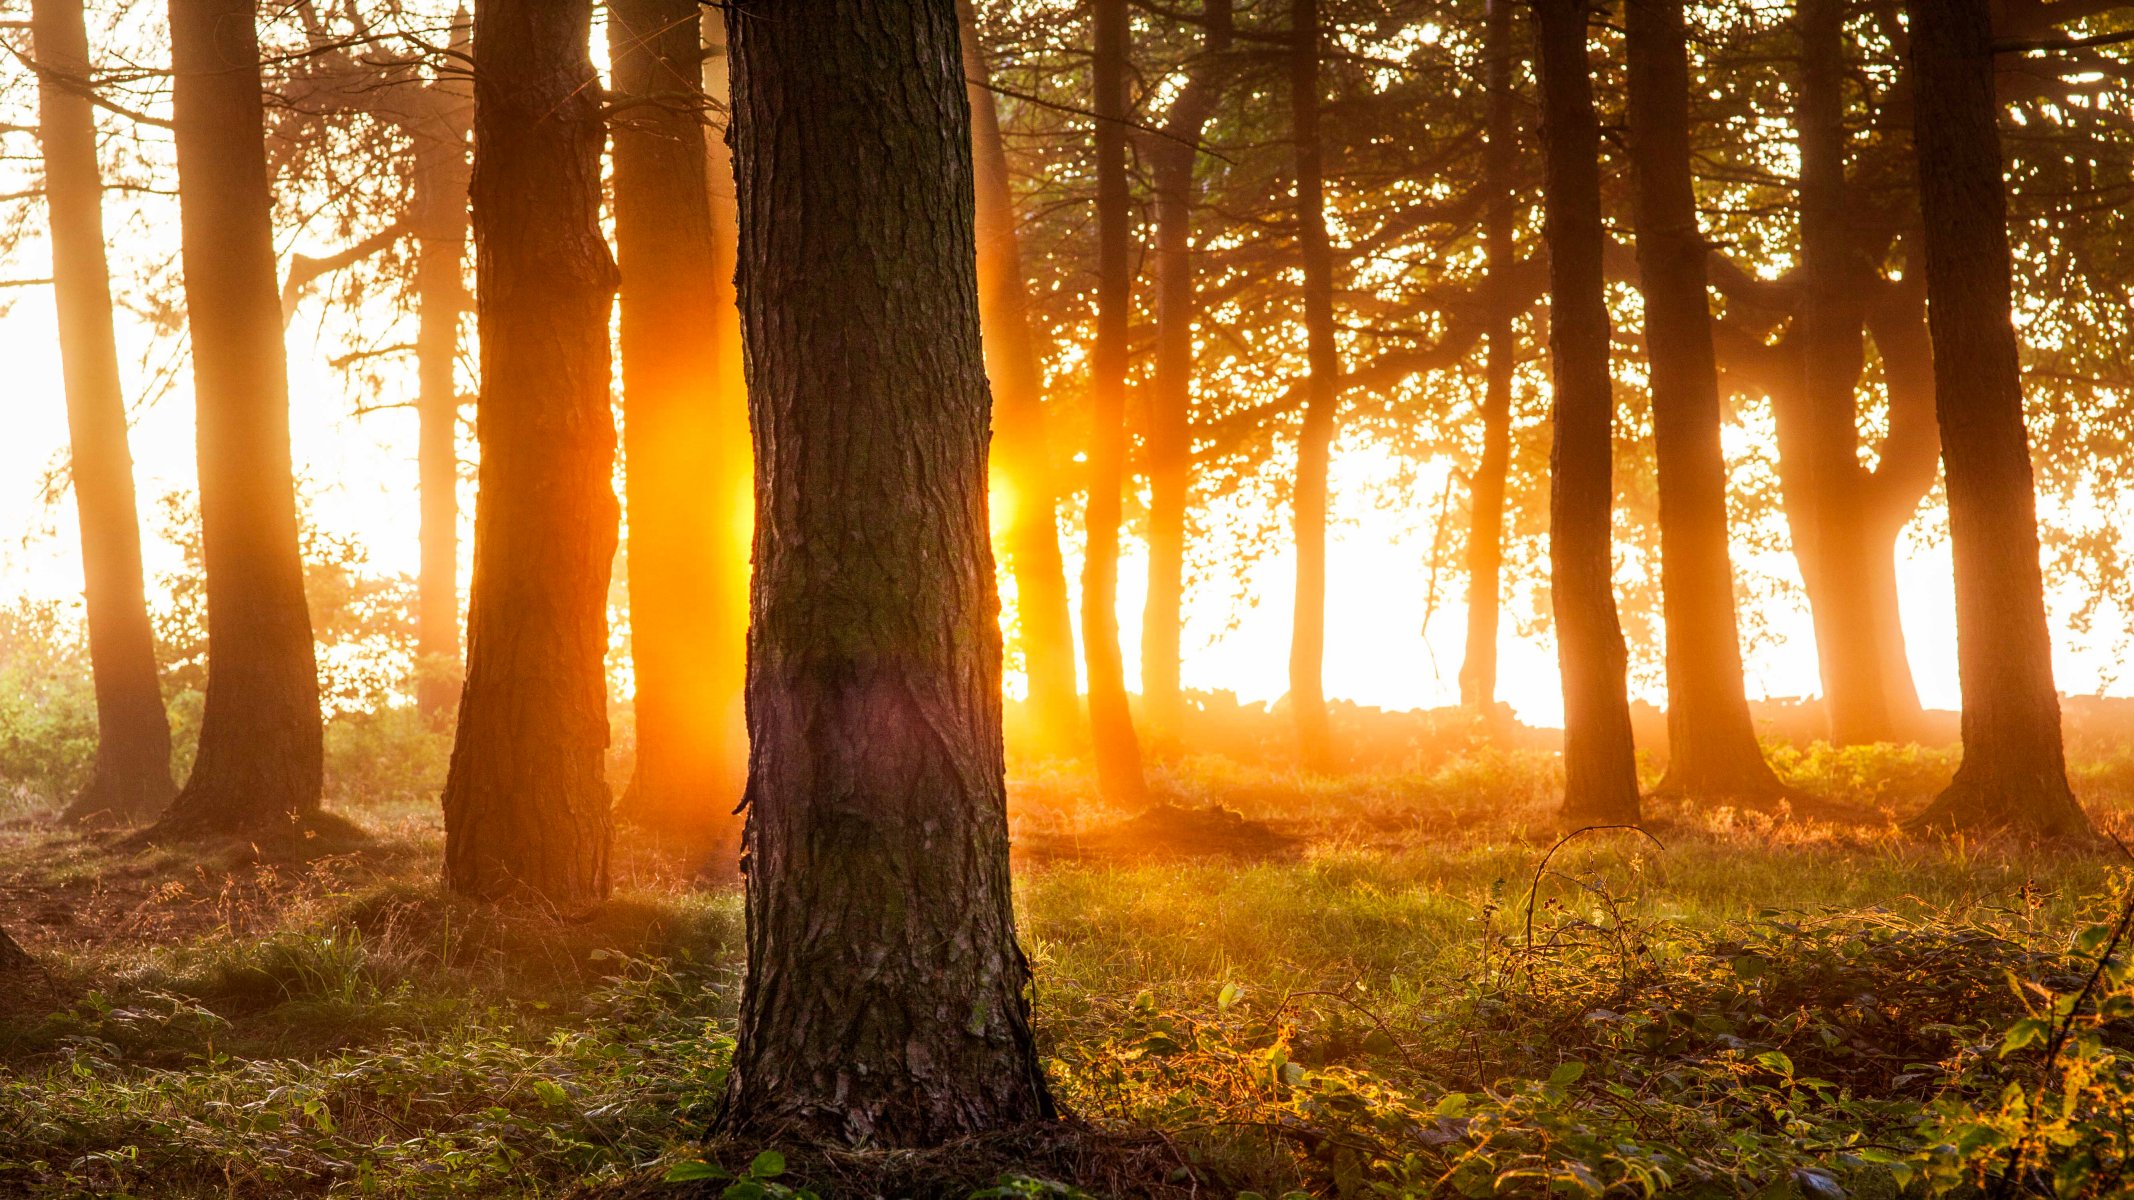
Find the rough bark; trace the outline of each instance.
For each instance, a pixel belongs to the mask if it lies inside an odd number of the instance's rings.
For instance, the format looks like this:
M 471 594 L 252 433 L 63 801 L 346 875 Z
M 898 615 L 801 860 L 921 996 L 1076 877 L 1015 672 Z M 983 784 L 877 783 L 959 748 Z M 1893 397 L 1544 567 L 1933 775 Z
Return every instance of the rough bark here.
M 156 827 L 161 833 L 258 832 L 301 820 L 318 809 L 322 779 L 322 729 L 314 645 L 304 591 L 289 437 L 287 379 L 264 144 L 261 72 L 253 4 L 246 0 L 172 0 L 170 15 L 174 84 L 173 119 L 180 188 L 181 248 L 192 349 L 209 652 L 205 708 L 192 775 Z
M 1001 723 L 999 604 L 988 534 L 988 396 L 980 331 L 969 119 L 953 0 L 811 0 L 801 20 L 790 2 L 742 0 L 727 7 L 741 236 L 740 285 L 756 451 L 759 516 L 748 685 L 752 747 L 745 856 L 748 966 L 722 1128 L 740 1135 L 896 1146 L 929 1145 L 1053 1114 L 1028 1021 L 1029 968 L 1016 942 L 1010 891 Z
M 1544 167 L 1544 235 L 1549 253 L 1554 423 L 1551 457 L 1550 548 L 1552 601 L 1565 701 L 1563 814 L 1573 821 L 1635 821 L 1640 812 L 1627 694 L 1626 652 L 1612 585 L 1612 430 L 1614 411 L 1610 365 L 1610 327 L 1604 292 L 1605 242 L 1599 180 L 1599 133 L 1588 64 L 1586 0 L 1532 0 Z
M 2024 419 L 2019 349 L 2012 319 L 2012 267 L 1994 85 L 1993 33 L 1989 0 L 1907 0 L 1916 97 L 1915 127 L 1930 325 L 1956 584 L 1963 760 L 1955 779 L 1920 820 L 1934 827 L 2013 827 L 2049 835 L 2084 835 L 2090 828 L 2068 785 L 2039 558 L 2033 474 Z
M 1514 176 L 1517 132 L 1512 77 L 1514 62 L 1512 0 L 1487 0 L 1485 29 L 1486 143 L 1484 151 L 1484 243 L 1487 260 L 1485 339 L 1486 346 L 1482 452 L 1473 476 L 1467 549 L 1468 585 L 1465 648 L 1458 679 L 1462 705 L 1488 714 L 1495 713 L 1498 673 L 1504 514 L 1510 465 L 1512 385 L 1518 350 L 1513 329 L 1515 307 L 1509 275 L 1516 261 Z
M 87 92 L 90 64 L 82 0 L 34 0 L 30 27 L 38 69 L 39 123 L 52 250 L 52 271 L 70 439 L 71 475 L 80 528 L 91 666 L 98 718 L 98 742 L 93 778 L 65 812 L 69 820 L 109 815 L 129 820 L 153 817 L 174 792 L 170 769 L 171 736 L 159 686 L 152 628 L 145 598 L 138 518 L 103 228 L 102 189 L 93 106 Z
M 1183 718 L 1181 675 L 1185 556 L 1192 467 L 1191 388 L 1195 353 L 1196 261 L 1192 252 L 1194 179 L 1202 135 L 1221 98 L 1233 30 L 1232 0 L 1207 0 L 1202 16 L 1206 24 L 1201 51 L 1188 67 L 1186 79 L 1167 112 L 1160 136 L 1147 141 L 1153 196 L 1156 347 L 1149 406 L 1147 460 L 1150 483 L 1148 584 L 1143 613 L 1141 669 L 1144 712 L 1149 722 L 1165 737 L 1176 737 Z
M 588 55 L 592 0 L 480 0 L 474 14 L 475 155 L 472 194 L 482 386 L 476 418 L 481 454 L 468 630 L 468 670 L 444 795 L 447 884 L 460 894 L 537 905 L 566 915 L 587 912 L 607 897 L 611 799 L 605 782 L 607 598 L 619 513 L 611 482 L 616 436 L 611 412 L 608 321 L 617 276 L 600 228 L 602 122 L 600 90 Z
M 1043 399 L 1042 359 L 1032 325 L 1005 146 L 970 0 L 958 4 L 973 137 L 979 282 L 986 360 L 994 398 L 993 491 L 1008 507 L 1003 545 L 1015 583 L 1017 627 L 1027 680 L 1030 709 L 1045 742 L 1057 745 L 1079 740 L 1082 725 L 1070 605 L 1058 529 L 1059 482 L 1052 464 Z
M 1323 148 L 1319 131 L 1321 31 L 1317 0 L 1293 0 L 1290 93 L 1296 184 L 1295 214 L 1303 276 L 1303 305 L 1307 339 L 1307 376 L 1292 500 L 1296 561 L 1292 638 L 1289 662 L 1289 703 L 1296 726 L 1301 761 L 1309 768 L 1323 769 L 1331 765 L 1332 750 L 1323 685 L 1329 464 L 1338 418 L 1341 366 L 1335 341 L 1333 261 L 1324 212 Z
M 1727 479 L 1706 267 L 1708 248 L 1699 226 L 1691 164 L 1688 48 L 1682 0 L 1629 0 L 1626 9 L 1627 92 L 1635 180 L 1634 213 L 1650 377 L 1661 530 L 1668 709 L 1668 766 L 1659 791 L 1702 799 L 1775 796 L 1784 789 L 1761 755 L 1746 697 L 1728 538 Z
M 1103 794 L 1116 803 L 1139 806 L 1147 797 L 1140 747 L 1128 704 L 1116 609 L 1116 596 L 1127 442 L 1126 405 L 1129 324 L 1132 288 L 1132 235 L 1126 159 L 1128 142 L 1130 23 L 1127 0 L 1094 0 L 1094 103 L 1097 182 L 1098 276 L 1095 340 L 1091 353 L 1091 423 L 1081 619 L 1094 757 Z
M 614 85 L 623 106 L 612 122 L 616 254 L 620 271 L 620 327 L 632 662 L 635 674 L 636 761 L 620 812 L 633 821 L 696 838 L 738 844 L 737 804 L 747 765 L 728 733 L 740 689 L 746 627 L 745 596 L 730 584 L 746 559 L 725 494 L 705 483 L 721 478 L 738 451 L 726 442 L 745 433 L 723 420 L 717 326 L 733 309 L 719 304 L 713 283 L 718 271 L 701 83 L 704 54 L 696 0 L 610 0 L 608 26 Z

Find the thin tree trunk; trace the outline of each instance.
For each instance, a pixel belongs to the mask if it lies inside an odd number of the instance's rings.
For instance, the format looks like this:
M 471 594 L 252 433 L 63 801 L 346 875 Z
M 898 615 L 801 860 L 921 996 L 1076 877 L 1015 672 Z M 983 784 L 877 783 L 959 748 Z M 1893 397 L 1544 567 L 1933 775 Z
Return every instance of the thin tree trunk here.
M 1192 251 L 1194 176 L 1203 132 L 1222 95 L 1221 73 L 1233 39 L 1232 0 L 1206 0 L 1202 19 L 1207 23 L 1201 49 L 1167 115 L 1161 137 L 1149 140 L 1155 231 L 1153 265 L 1156 287 L 1156 341 L 1147 448 L 1150 494 L 1149 570 L 1142 629 L 1142 692 L 1146 717 L 1167 738 L 1176 738 L 1183 718 L 1181 675 L 1185 555 L 1192 468 L 1191 391 L 1195 352 L 1196 262 Z
M 1053 1115 L 1029 1022 L 1029 968 L 1016 942 L 1010 889 L 1001 724 L 999 604 L 987 519 L 988 394 L 980 330 L 968 109 L 951 0 L 814 0 L 803 15 L 779 0 L 738 0 L 727 7 L 741 236 L 740 285 L 757 456 L 758 512 L 748 706 L 752 741 L 746 843 L 748 968 L 721 1129 L 747 1137 L 924 1146 Z
M 418 708 L 436 725 L 448 723 L 462 683 L 458 583 L 458 429 L 460 405 L 456 369 L 460 321 L 470 302 L 462 272 L 468 229 L 467 205 L 471 174 L 467 143 L 469 106 L 453 105 L 414 136 L 413 228 L 418 245 L 413 281 L 417 297 L 419 568 L 417 587 Z M 464 81 L 446 77 L 428 86 L 457 97 L 467 89 Z M 454 27 L 453 47 L 465 54 L 468 32 L 463 21 Z
M 1485 392 L 1482 405 L 1483 447 L 1472 483 L 1467 562 L 1469 578 L 1467 628 L 1459 682 L 1462 705 L 1492 716 L 1496 711 L 1504 514 L 1510 465 L 1512 385 L 1517 356 L 1509 278 L 1517 254 L 1514 243 L 1515 199 L 1513 192 L 1517 132 L 1512 78 L 1514 62 L 1512 0 L 1486 0 L 1485 65 L 1487 108 L 1484 160 L 1484 244 L 1487 263 Z
M 631 104 L 612 121 L 616 247 L 621 276 L 620 320 L 632 661 L 635 673 L 636 761 L 620 811 L 634 821 L 697 838 L 738 842 L 737 800 L 745 779 L 745 759 L 731 755 L 725 733 L 730 687 L 720 668 L 735 657 L 730 644 L 746 626 L 745 615 L 723 607 L 736 596 L 724 584 L 733 568 L 718 551 L 732 516 L 705 485 L 731 451 L 720 446 L 719 367 L 714 331 L 722 314 L 711 283 L 717 271 L 701 86 L 703 50 L 696 0 L 609 0 L 608 32 L 615 90 Z
M 1928 303 L 1955 571 L 1964 756 L 1955 780 L 1920 820 L 1935 827 L 2012 826 L 2047 835 L 2086 835 L 2091 829 L 2068 784 L 2044 599 L 2018 345 L 2012 321 L 2012 266 L 1995 94 L 1993 33 L 1989 0 L 1907 0 L 1916 103 L 1914 132 L 1921 193 Z
M 1662 539 L 1669 745 L 1668 766 L 1660 791 L 1705 799 L 1775 796 L 1784 789 L 1763 758 L 1747 704 L 1729 550 L 1725 466 L 1706 267 L 1708 247 L 1699 227 L 1690 156 L 1689 64 L 1683 0 L 1629 0 L 1626 10 L 1627 89 L 1636 180 L 1635 219 L 1650 374 Z
M 153 817 L 174 793 L 170 770 L 171 736 L 158 681 L 152 626 L 146 604 L 135 489 L 116 339 L 101 206 L 102 190 L 93 106 L 88 94 L 90 63 L 82 0 L 33 0 L 31 29 L 39 76 L 39 118 L 52 246 L 52 268 L 69 426 L 72 480 L 78 509 L 92 672 L 98 712 L 98 742 L 94 775 L 65 813 L 75 820 L 106 814 L 129 820 Z
M 478 0 L 474 30 L 475 153 L 472 191 L 482 383 L 476 426 L 481 452 L 469 620 L 468 672 L 444 795 L 447 884 L 458 894 L 543 905 L 565 915 L 587 912 L 607 896 L 611 800 L 605 783 L 607 594 L 619 511 L 611 485 L 616 436 L 611 412 L 608 322 L 617 275 L 600 227 L 602 122 L 600 89 L 588 55 L 592 0 Z
M 1331 766 L 1332 750 L 1323 685 L 1329 464 L 1337 424 L 1341 367 L 1335 342 L 1333 262 L 1324 209 L 1323 151 L 1319 131 L 1320 25 L 1317 0 L 1293 0 L 1290 92 L 1293 142 L 1297 180 L 1295 211 L 1302 264 L 1308 374 L 1292 500 L 1296 559 L 1292 638 L 1289 663 L 1289 701 L 1297 731 L 1301 759 L 1308 768 L 1324 769 Z
M 1612 390 L 1609 319 L 1604 296 L 1603 258 L 1605 245 L 1599 178 L 1599 131 L 1589 74 L 1586 0 L 1532 0 L 1545 172 L 1544 234 L 1549 252 L 1554 419 L 1551 471 L 1550 551 L 1552 596 L 1565 703 L 1565 817 L 1575 821 L 1636 821 L 1640 810 L 1626 683 L 1626 652 L 1612 582 Z
M 1094 99 L 1097 182 L 1098 262 L 1098 309 L 1092 362 L 1092 408 L 1086 517 L 1087 529 L 1081 616 L 1094 755 L 1102 791 L 1113 802 L 1138 806 L 1147 799 L 1139 744 L 1128 705 L 1116 609 L 1116 598 L 1127 436 L 1125 411 L 1132 274 L 1126 123 L 1130 106 L 1128 71 L 1131 31 L 1127 0 L 1094 0 Z
M 1059 488 L 1048 443 L 1041 357 L 1032 328 L 1008 166 L 995 97 L 987 85 L 988 74 L 970 0 L 958 4 L 973 137 L 979 282 L 987 366 L 994 398 L 993 490 L 1008 506 L 1004 549 L 1015 584 L 1018 631 L 1027 679 L 1030 711 L 1046 744 L 1070 744 L 1080 739 L 1081 723 L 1071 614 L 1058 530 Z
M 322 780 L 322 730 L 315 652 L 304 590 L 289 434 L 287 380 L 263 134 L 263 102 L 257 34 L 251 0 L 172 0 L 170 14 L 185 291 L 192 346 L 209 651 L 208 683 L 198 748 L 191 776 L 157 826 L 159 833 L 258 832 L 300 821 L 318 810 Z

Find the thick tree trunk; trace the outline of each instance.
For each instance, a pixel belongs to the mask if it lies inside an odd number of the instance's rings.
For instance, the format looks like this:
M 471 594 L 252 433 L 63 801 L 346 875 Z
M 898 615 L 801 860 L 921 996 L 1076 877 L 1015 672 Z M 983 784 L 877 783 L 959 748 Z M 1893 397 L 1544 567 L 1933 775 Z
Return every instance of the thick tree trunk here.
M 1990 0 L 1908 0 L 1928 303 L 1955 571 L 1964 756 L 1958 775 L 1920 821 L 1936 827 L 2010 826 L 2049 835 L 2084 835 L 2091 829 L 2068 785 L 2045 608 L 2018 347 L 2011 314 L 2012 268 L 1994 86 L 1994 51 Z
M 1324 212 L 1323 150 L 1319 130 L 1319 79 L 1321 40 L 1318 0 L 1293 0 L 1290 94 L 1296 177 L 1295 215 L 1303 273 L 1303 302 L 1307 341 L 1308 374 L 1292 501 L 1296 558 L 1292 639 L 1289 663 L 1289 702 L 1297 731 L 1301 761 L 1311 769 L 1327 769 L 1333 755 L 1323 685 L 1329 464 L 1337 424 L 1341 366 L 1335 341 L 1333 261 Z
M 172 798 L 170 730 L 159 687 L 152 628 L 146 603 L 135 490 L 115 332 L 101 206 L 102 193 L 93 105 L 86 92 L 91 74 L 82 0 L 34 0 L 31 31 L 39 75 L 39 119 L 52 247 L 52 267 L 69 427 L 72 477 L 80 529 L 91 662 L 98 717 L 98 745 L 93 779 L 65 812 L 71 820 L 107 814 L 128 820 L 152 817 Z
M 1469 576 L 1465 646 L 1459 681 L 1462 705 L 1492 716 L 1496 710 L 1504 516 L 1510 464 L 1512 385 L 1517 356 L 1509 278 L 1515 260 L 1513 179 L 1517 135 L 1512 78 L 1514 62 L 1512 0 L 1487 0 L 1485 35 L 1487 110 L 1487 141 L 1484 152 L 1484 245 L 1487 258 L 1485 391 L 1482 404 L 1483 448 L 1471 485 L 1470 524 L 1466 558 Z
M 1659 791 L 1702 799 L 1775 796 L 1784 790 L 1762 756 L 1747 704 L 1728 539 L 1727 482 L 1706 267 L 1707 245 L 1699 228 L 1690 155 L 1689 66 L 1683 0 L 1629 0 L 1626 10 L 1627 89 L 1636 181 L 1634 208 L 1654 424 L 1662 540 L 1669 746 L 1667 773 Z
M 1094 754 L 1102 792 L 1115 803 L 1139 806 L 1147 796 L 1139 744 L 1128 705 L 1116 610 L 1116 597 L 1127 437 L 1125 408 L 1132 281 L 1130 200 L 1127 175 L 1127 122 L 1130 106 L 1128 67 L 1131 31 L 1127 0 L 1094 0 L 1094 101 L 1097 180 L 1098 275 L 1095 341 L 1091 354 L 1091 424 L 1081 620 Z
M 1586 0 L 1533 0 L 1545 183 L 1544 235 L 1549 253 L 1554 419 L 1551 471 L 1550 551 L 1552 598 L 1565 700 L 1565 817 L 1575 821 L 1636 821 L 1640 810 L 1626 683 L 1626 650 L 1612 587 L 1612 429 L 1614 409 L 1610 363 L 1610 327 L 1604 292 L 1603 258 L 1605 245 L 1599 178 L 1599 127 L 1594 109 L 1588 60 Z
M 1153 194 L 1156 349 L 1149 408 L 1147 455 L 1150 482 L 1148 583 L 1143 614 L 1141 673 L 1145 716 L 1165 738 L 1176 738 L 1184 716 L 1181 678 L 1185 556 L 1192 467 L 1191 388 L 1195 355 L 1196 262 L 1192 251 L 1194 178 L 1203 132 L 1223 93 L 1221 73 L 1234 36 L 1232 0 L 1206 0 L 1202 50 L 1167 113 L 1161 136 L 1148 141 Z
M 460 403 L 456 371 L 460 321 L 470 302 L 463 279 L 471 176 L 463 105 L 450 105 L 414 136 L 413 229 L 417 243 L 414 283 L 417 299 L 419 566 L 417 586 L 417 700 L 419 709 L 437 725 L 448 723 L 462 683 L 458 583 L 458 430 Z M 456 94 L 467 87 L 463 81 L 447 77 L 429 86 Z M 454 46 L 464 54 L 467 34 L 464 24 L 454 27 Z
M 758 513 L 749 688 L 752 745 L 746 843 L 748 968 L 722 1128 L 747 1137 L 920 1146 L 1053 1115 L 1029 1023 L 1029 968 L 1016 942 L 1010 891 L 1001 724 L 999 606 L 987 521 L 988 400 L 974 259 L 972 147 L 953 0 L 812 0 L 803 12 L 776 0 L 741 0 L 727 6 L 741 234 L 740 284 L 757 457 Z
M 746 626 L 746 612 L 736 611 L 729 529 L 736 523 L 716 490 L 705 486 L 735 452 L 721 444 L 720 372 L 714 331 L 723 314 L 712 285 L 717 269 L 701 87 L 703 48 L 695 0 L 609 0 L 608 31 L 615 89 L 627 105 L 612 122 L 616 248 L 621 276 L 620 328 L 632 661 L 635 673 L 636 762 L 620 812 L 637 822 L 688 836 L 738 844 L 737 802 L 746 776 L 745 756 L 734 755 L 726 733 Z
M 474 29 L 475 153 L 472 191 L 482 383 L 476 423 L 481 452 L 469 618 L 468 672 L 444 795 L 447 884 L 458 894 L 543 905 L 565 915 L 587 912 L 607 896 L 611 800 L 605 783 L 607 594 L 619 512 L 611 485 L 616 433 L 611 415 L 608 321 L 617 276 L 600 228 L 602 125 L 600 88 L 588 55 L 592 0 L 479 0 Z
M 993 488 L 1008 508 L 1003 545 L 1015 583 L 1017 624 L 1032 714 L 1047 744 L 1071 744 L 1081 738 L 1081 723 L 1071 614 L 1058 531 L 1059 487 L 1048 442 L 1041 357 L 1031 322 L 1005 147 L 970 0 L 958 4 L 973 135 L 979 283 L 986 359 L 994 400 Z
M 156 828 L 163 833 L 257 832 L 303 819 L 318 809 L 322 779 L 322 729 L 314 645 L 304 591 L 289 435 L 287 381 L 263 135 L 263 103 L 257 34 L 251 0 L 172 0 L 170 14 L 185 290 L 192 345 L 210 674 L 192 775 Z

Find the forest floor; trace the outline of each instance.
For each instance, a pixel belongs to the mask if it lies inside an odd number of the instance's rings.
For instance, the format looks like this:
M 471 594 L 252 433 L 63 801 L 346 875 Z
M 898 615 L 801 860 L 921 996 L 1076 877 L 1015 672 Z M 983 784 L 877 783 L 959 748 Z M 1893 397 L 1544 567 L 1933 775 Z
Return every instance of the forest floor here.
M 1655 811 L 1647 830 L 1562 835 L 1549 810 L 1554 762 L 1540 751 L 1452 754 L 1431 766 L 1325 779 L 1205 757 L 1159 767 L 1154 786 L 1177 811 L 1153 817 L 1104 809 L 1075 764 L 1025 764 L 1011 774 L 1022 933 L 1036 970 L 1035 1014 L 1052 1084 L 1076 1126 L 921 1156 L 801 1157 L 792 1147 L 704 1144 L 728 1058 L 740 963 L 741 902 L 731 883 L 707 883 L 691 856 L 623 833 L 614 903 L 581 925 L 502 915 L 439 895 L 440 821 L 426 799 L 382 796 L 342 810 L 365 834 L 280 848 L 227 844 L 140 847 L 118 834 L 62 831 L 35 802 L 0 810 L 0 922 L 40 960 L 34 974 L 0 978 L 0 1195 L 152 1197 L 710 1195 L 1152 1196 L 1525 1194 L 1896 1195 L 2041 1163 L 2104 1195 L 2123 1159 L 2134 1077 L 2119 1054 L 2134 1004 L 2117 952 L 2131 873 L 2119 849 L 1909 837 L 1896 828 L 1952 770 L 1947 751 L 1779 752 L 1789 778 L 1824 798 L 1814 813 L 1680 806 Z M 2077 787 L 2101 827 L 2134 841 L 2134 753 L 2082 758 Z

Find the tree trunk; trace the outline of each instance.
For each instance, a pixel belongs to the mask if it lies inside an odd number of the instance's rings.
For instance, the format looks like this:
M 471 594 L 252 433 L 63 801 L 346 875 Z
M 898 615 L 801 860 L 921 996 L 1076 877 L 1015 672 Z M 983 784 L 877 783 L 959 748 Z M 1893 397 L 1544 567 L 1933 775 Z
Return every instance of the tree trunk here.
M 70 820 L 106 814 L 128 820 L 151 818 L 170 800 L 173 790 L 170 768 L 171 736 L 159 686 L 152 628 L 145 598 L 139 527 L 101 211 L 102 190 L 93 106 L 86 92 L 91 71 L 82 0 L 34 0 L 31 29 L 39 76 L 39 119 L 52 247 L 52 267 L 85 581 L 85 601 L 98 721 L 98 747 L 92 780 L 65 812 Z
M 1550 547 L 1552 599 L 1565 701 L 1565 817 L 1575 821 L 1636 821 L 1639 799 L 1626 685 L 1626 650 L 1612 588 L 1612 390 L 1609 319 L 1604 296 L 1603 258 L 1605 243 L 1599 180 L 1599 131 L 1589 75 L 1586 0 L 1533 0 L 1545 181 L 1544 235 L 1549 253 L 1554 422 L 1551 458 Z
M 1098 308 L 1092 353 L 1092 407 L 1086 516 L 1087 528 L 1081 615 L 1094 755 L 1103 794 L 1115 803 L 1140 806 L 1147 798 L 1140 748 L 1128 704 L 1116 610 L 1116 594 L 1127 437 L 1125 407 L 1132 280 L 1130 200 L 1127 175 L 1127 122 L 1130 106 L 1128 70 L 1131 30 L 1127 0 L 1093 0 L 1095 41 L 1093 73 L 1097 183 L 1098 261 Z
M 476 417 L 481 453 L 469 619 L 468 673 L 444 795 L 447 883 L 461 895 L 537 903 L 563 914 L 584 914 L 606 897 L 609 888 L 610 798 L 605 780 L 607 595 L 619 513 L 612 487 L 615 433 L 611 411 L 608 322 L 617 276 L 600 228 L 602 120 L 600 88 L 588 55 L 592 0 L 479 0 L 474 29 L 475 153 L 472 193 L 483 384 Z
M 0 929 L 0 976 L 25 971 L 35 966 L 36 960 L 15 941 L 4 929 Z M 49 62 L 40 56 L 39 63 L 41 69 Z
M 1935 827 L 2011 826 L 2047 835 L 2087 835 L 2091 828 L 2068 786 L 2045 608 L 2017 338 L 2012 322 L 2012 267 L 1994 85 L 1994 47 L 1989 0 L 1907 0 L 1916 103 L 1914 135 L 1921 193 L 1928 302 L 1956 584 L 1964 759 L 1954 781 L 1920 820 Z
M 620 812 L 643 825 L 738 845 L 736 806 L 747 767 L 725 736 L 747 616 L 733 607 L 730 514 L 717 490 L 704 487 L 735 452 L 721 444 L 720 371 L 714 332 L 723 314 L 711 283 L 717 271 L 701 86 L 703 50 L 695 0 L 610 0 L 608 30 L 615 89 L 628 105 L 612 121 L 616 248 L 621 275 L 620 320 L 632 661 L 635 673 L 636 763 Z
M 1290 96 L 1297 186 L 1295 211 L 1302 264 L 1308 371 L 1292 502 L 1296 556 L 1292 641 L 1289 663 L 1289 702 L 1296 725 L 1301 759 L 1308 768 L 1324 770 L 1331 765 L 1332 750 L 1323 685 L 1329 464 L 1337 422 L 1341 367 L 1335 342 L 1333 261 L 1325 220 L 1322 146 L 1319 131 L 1320 25 L 1317 0 L 1293 0 Z
M 1007 160 L 998 115 L 970 0 L 958 4 L 973 135 L 979 280 L 986 360 L 994 398 L 993 491 L 1008 507 L 1004 546 L 1015 585 L 1018 629 L 1027 679 L 1030 710 L 1045 742 L 1059 746 L 1080 740 L 1081 722 L 1071 616 L 1057 518 L 1059 489 L 1047 437 L 1041 355 L 1032 329 Z
M 1155 232 L 1154 253 L 1156 342 L 1147 446 L 1150 493 L 1149 571 L 1142 628 L 1142 692 L 1146 717 L 1167 738 L 1176 738 L 1183 718 L 1181 674 L 1185 555 L 1192 468 L 1191 389 L 1195 355 L 1196 262 L 1192 252 L 1194 177 L 1203 132 L 1222 94 L 1221 70 L 1233 39 L 1232 0 L 1206 0 L 1202 48 L 1167 114 L 1161 137 L 1149 139 Z
M 1504 514 L 1510 464 L 1512 388 L 1517 353 L 1509 279 L 1516 255 L 1514 178 L 1517 132 L 1512 78 L 1514 62 L 1512 0 L 1486 0 L 1485 65 L 1487 100 L 1487 140 L 1484 152 L 1484 243 L 1487 260 L 1485 389 L 1482 407 L 1483 446 L 1472 484 L 1467 562 L 1469 579 L 1465 648 L 1459 679 L 1462 705 L 1493 716 L 1496 711 Z
M 988 406 L 976 283 L 971 143 L 953 0 L 815 0 L 802 18 L 777 0 L 739 0 L 727 7 L 741 236 L 740 285 L 758 469 L 758 513 L 748 704 L 752 742 L 745 855 L 748 967 L 721 1129 L 743 1136 L 900 1146 L 929 1145 L 1054 1114 L 1029 1026 L 1029 968 L 1016 942 L 1010 888 L 1001 723 L 999 604 L 987 525 Z
M 262 85 L 254 6 L 249 0 L 172 0 L 170 14 L 185 293 L 192 344 L 210 674 L 198 747 L 191 776 L 156 828 L 162 833 L 258 832 L 300 821 L 318 810 L 322 780 L 322 729 L 315 652 L 304 588 L 289 436 L 287 381 L 263 135 Z
M 1683 0 L 1629 0 L 1626 11 L 1627 90 L 1636 182 L 1634 209 L 1652 399 L 1661 525 L 1668 694 L 1668 768 L 1659 791 L 1703 799 L 1775 796 L 1784 790 L 1762 756 L 1747 704 L 1729 549 L 1725 466 L 1706 267 L 1708 248 L 1699 228 L 1690 155 L 1689 67 Z

